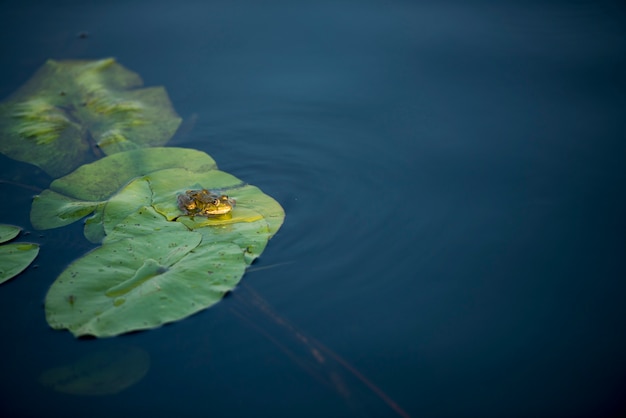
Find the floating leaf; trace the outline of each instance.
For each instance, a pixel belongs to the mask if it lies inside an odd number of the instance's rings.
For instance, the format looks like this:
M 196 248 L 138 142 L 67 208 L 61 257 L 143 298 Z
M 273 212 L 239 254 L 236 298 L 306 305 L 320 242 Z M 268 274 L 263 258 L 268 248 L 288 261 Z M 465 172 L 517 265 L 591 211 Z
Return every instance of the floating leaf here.
M 74 262 L 62 273 L 49 290 L 46 299 L 46 318 L 51 327 L 69 329 L 75 336 L 88 335 L 104 337 L 132 331 L 157 327 L 165 323 L 181 319 L 216 303 L 238 283 L 245 270 L 246 261 L 241 248 L 235 244 L 218 240 L 205 241 L 201 233 L 189 231 L 182 223 L 168 222 L 148 206 L 132 215 L 123 228 L 107 237 L 103 245 Z M 145 232 L 137 234 L 133 228 L 138 225 Z M 146 233 L 155 228 L 159 229 L 158 233 Z
M 11 240 L 17 236 L 20 232 L 21 228 L 16 226 L 10 225 L 0 224 L 0 243 L 3 243 Z
M 0 106 L 0 133 L 4 139 L 0 143 L 0 151 L 11 158 L 37 165 L 53 177 L 66 174 L 82 164 L 88 163 L 102 156 L 145 147 L 162 146 L 173 136 L 181 121 L 173 109 L 166 92 L 162 87 L 130 90 L 142 86 L 142 80 L 137 74 L 124 68 L 111 58 L 93 61 L 60 61 L 48 60 L 29 81 Z
M 12 243 L 0 246 L 0 283 L 3 283 L 19 274 L 31 264 L 38 254 L 39 250 L 39 245 L 32 243 Z
M 116 394 L 139 382 L 148 372 L 150 365 L 150 356 L 146 351 L 137 347 L 118 347 L 110 349 L 98 351 L 87 355 L 70 364 L 49 369 L 42 373 L 39 380 L 42 384 L 59 392 L 74 395 L 86 395 L 95 396 Z
M 39 248 L 38 244 L 20 242 L 15 243 L 0 245 L 0 283 L 3 283 L 19 274 L 31 264 L 38 254 Z M 6 242 L 16 237 L 19 233 L 21 229 L 18 227 L 10 225 L 0 225 L 0 243 Z
M 216 168 L 216 162 L 207 154 L 193 149 L 155 147 L 115 154 L 89 164 L 82 166 L 73 172 L 52 182 L 49 189 L 35 197 L 31 210 L 31 222 L 36 229 L 52 229 L 72 223 L 89 214 L 124 185 L 135 178 L 158 170 L 183 166 L 194 172 L 202 172 Z M 87 237 L 96 243 L 103 237 L 97 225 L 92 225 Z
M 164 168 L 136 177 L 102 203 L 97 203 L 96 213 L 86 224 L 86 235 L 104 237 L 101 246 L 71 264 L 53 284 L 46 298 L 46 314 L 49 324 L 56 329 L 68 328 L 74 335 L 112 336 L 131 331 L 157 327 L 165 323 L 181 319 L 216 303 L 239 282 L 246 268 L 264 249 L 269 239 L 281 225 L 285 213 L 278 203 L 255 187 L 247 185 L 232 175 L 213 169 L 195 172 L 184 168 Z M 184 216 L 178 207 L 177 196 L 191 188 L 221 189 L 238 201 L 236 207 L 228 214 L 210 218 Z M 58 179 L 71 187 L 89 175 L 74 176 L 73 181 Z M 141 152 L 155 152 L 147 149 Z M 108 158 L 123 156 L 119 154 Z

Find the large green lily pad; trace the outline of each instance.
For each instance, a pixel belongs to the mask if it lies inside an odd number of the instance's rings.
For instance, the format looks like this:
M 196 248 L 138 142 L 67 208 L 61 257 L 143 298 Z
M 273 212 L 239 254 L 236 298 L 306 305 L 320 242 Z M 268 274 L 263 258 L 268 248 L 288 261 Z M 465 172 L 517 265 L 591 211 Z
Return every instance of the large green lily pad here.
M 39 251 L 39 245 L 32 243 L 19 242 L 15 243 L 0 245 L 0 283 L 3 283 L 16 276 L 28 267 L 37 256 Z M 0 243 L 3 243 L 16 237 L 19 233 L 21 229 L 19 227 L 10 225 L 0 225 Z
M 105 237 L 102 246 L 73 263 L 59 276 L 46 297 L 46 314 L 49 324 L 56 329 L 67 328 L 75 335 L 112 336 L 131 331 L 157 327 L 165 323 L 181 319 L 216 303 L 239 282 L 246 268 L 263 250 L 282 222 L 284 213 L 280 205 L 257 188 L 243 184 L 239 179 L 221 171 L 192 172 L 186 169 L 174 168 L 154 171 L 131 181 L 102 205 L 103 211 L 98 211 Z M 192 187 L 228 189 L 229 195 L 237 199 L 237 205 L 230 215 L 216 218 L 184 217 L 176 204 L 177 195 Z
M 173 109 L 164 87 L 138 88 L 143 84 L 140 76 L 117 63 L 111 58 L 93 61 L 62 61 L 48 60 L 25 85 L 18 90 L 5 102 L 0 105 L 0 151 L 11 158 L 36 165 L 54 177 L 64 175 L 81 165 L 95 160 L 105 155 L 146 147 L 160 146 L 166 143 L 176 131 L 181 121 Z
M 119 237 L 114 230 L 103 245 L 74 262 L 62 273 L 49 290 L 46 299 L 46 318 L 51 327 L 58 329 L 69 329 L 75 336 L 90 335 L 101 337 L 112 336 L 131 331 L 154 328 L 168 322 L 179 320 L 216 303 L 239 282 L 247 264 L 242 250 L 237 244 L 215 240 L 205 240 L 201 233 L 190 231 L 181 223 L 167 221 L 151 207 L 145 207 L 130 216 L 119 231 Z M 133 232 L 136 225 L 142 232 Z M 158 232 L 146 233 L 157 228 Z
M 39 379 L 40 383 L 57 391 L 65 394 L 94 396 L 111 395 L 121 392 L 140 381 L 148 372 L 150 365 L 150 355 L 144 350 L 137 347 L 117 347 L 104 350 L 100 350 L 86 355 L 71 363 L 46 370 L 41 375 Z

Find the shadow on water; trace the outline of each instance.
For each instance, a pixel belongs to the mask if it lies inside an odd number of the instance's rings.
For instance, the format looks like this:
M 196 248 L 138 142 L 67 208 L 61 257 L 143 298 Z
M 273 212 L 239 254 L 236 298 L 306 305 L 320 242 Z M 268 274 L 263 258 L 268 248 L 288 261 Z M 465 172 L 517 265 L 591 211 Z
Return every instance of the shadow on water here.
M 404 418 L 409 417 L 408 413 L 404 410 L 380 388 L 340 356 L 314 338 L 308 336 L 287 320 L 281 316 L 249 285 L 244 284 L 240 286 L 238 294 L 239 303 L 229 309 L 247 324 L 270 340 L 280 350 L 298 367 L 304 370 L 314 379 L 345 400 L 350 409 L 358 416 L 371 416 L 373 411 L 379 411 L 385 415 L 393 414 Z M 372 405 L 372 397 L 377 398 L 388 407 L 389 412 L 382 412 L 381 407 Z

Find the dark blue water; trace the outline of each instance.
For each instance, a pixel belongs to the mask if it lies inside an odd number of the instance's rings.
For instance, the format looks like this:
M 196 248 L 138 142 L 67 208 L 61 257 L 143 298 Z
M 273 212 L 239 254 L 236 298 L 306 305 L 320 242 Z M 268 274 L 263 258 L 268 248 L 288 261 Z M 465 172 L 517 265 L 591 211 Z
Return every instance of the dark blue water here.
M 211 153 L 222 169 L 262 188 L 286 208 L 286 222 L 244 280 L 245 285 L 214 308 L 162 329 L 106 340 L 75 340 L 69 333 L 51 331 L 45 322 L 42 302 L 49 285 L 68 263 L 85 251 L 80 226 L 30 235 L 43 244 L 37 267 L 0 287 L 1 415 L 26 417 L 195 416 L 232 417 L 402 416 L 336 360 L 320 365 L 313 360 L 310 347 L 256 305 L 249 289 L 259 294 L 285 320 L 338 355 L 411 417 L 549 417 L 617 416 L 625 410 L 626 358 L 626 256 L 626 167 L 626 12 L 619 2 L 381 1 L 133 1 L 127 2 L 5 2 L 0 8 L 0 94 L 4 99 L 48 59 L 116 57 L 120 63 L 142 75 L 147 85 L 165 85 L 180 116 L 197 122 L 171 144 Z M 78 397 L 55 393 L 36 382 L 40 372 L 90 352 L 124 343 L 149 351 L 152 368 L 141 382 L 116 396 Z M 0 183 L 2 221 L 30 228 L 27 211 L 33 191 Z M 3 158 L 2 175 L 21 169 Z

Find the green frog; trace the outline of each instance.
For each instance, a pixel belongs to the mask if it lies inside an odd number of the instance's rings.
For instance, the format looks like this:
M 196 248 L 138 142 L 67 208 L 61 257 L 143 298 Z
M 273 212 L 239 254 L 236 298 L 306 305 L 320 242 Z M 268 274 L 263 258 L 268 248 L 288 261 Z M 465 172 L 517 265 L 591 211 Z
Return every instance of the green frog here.
M 227 196 L 214 193 L 206 189 L 200 190 L 188 190 L 183 194 L 178 195 L 178 207 L 185 215 L 194 216 L 214 217 L 230 213 L 235 205 L 235 200 Z

